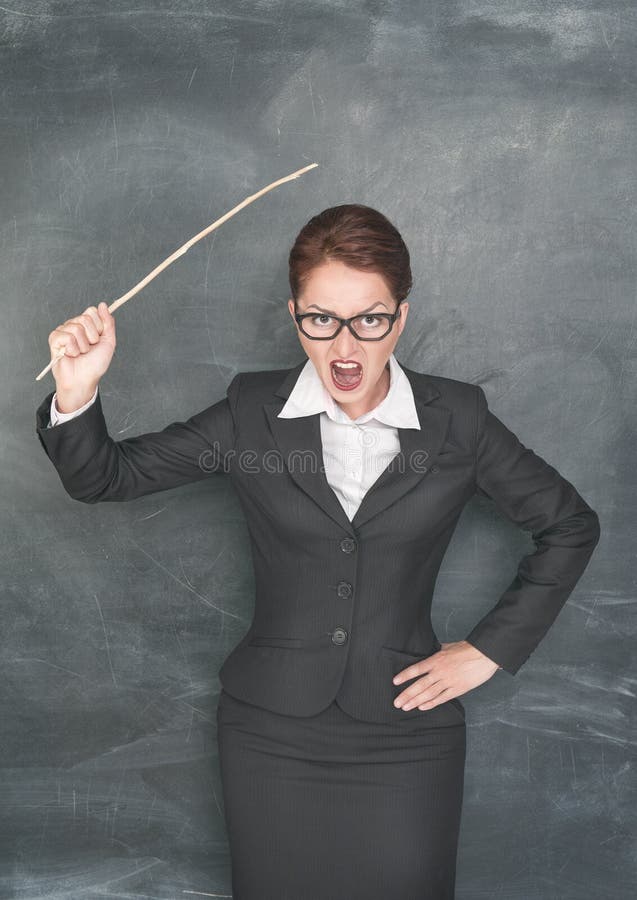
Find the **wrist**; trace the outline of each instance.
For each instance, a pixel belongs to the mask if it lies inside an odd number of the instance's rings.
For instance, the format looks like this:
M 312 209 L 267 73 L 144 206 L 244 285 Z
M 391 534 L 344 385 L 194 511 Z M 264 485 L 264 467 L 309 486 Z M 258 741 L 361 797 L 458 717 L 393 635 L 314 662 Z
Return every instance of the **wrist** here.
M 463 642 L 467 647 L 469 647 L 475 651 L 477 651 L 484 660 L 488 660 L 494 667 L 493 672 L 497 671 L 503 668 L 489 656 L 482 651 L 478 648 L 472 643 L 464 639 Z
M 55 395 L 55 405 L 58 412 L 64 414 L 73 412 L 85 405 L 94 395 L 98 385 L 97 384 L 79 389 L 69 390 L 56 390 Z

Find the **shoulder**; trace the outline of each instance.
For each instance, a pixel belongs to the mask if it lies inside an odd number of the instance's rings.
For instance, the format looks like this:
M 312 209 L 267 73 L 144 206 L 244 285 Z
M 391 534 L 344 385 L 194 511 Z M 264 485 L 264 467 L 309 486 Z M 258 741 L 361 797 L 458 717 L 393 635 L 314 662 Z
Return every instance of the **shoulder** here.
M 300 370 L 302 364 L 297 365 L 299 366 L 283 368 L 239 372 L 237 376 L 241 378 L 242 384 L 253 386 L 260 384 L 277 385 L 293 371 L 298 368 Z
M 295 366 L 291 367 L 266 370 L 242 371 L 235 375 L 228 388 L 229 393 L 240 394 L 242 402 L 260 404 L 271 401 L 275 398 L 277 390 L 282 386 L 287 379 L 295 380 L 307 360 L 305 360 Z
M 426 399 L 431 399 L 437 404 L 453 410 L 471 408 L 475 409 L 476 405 L 479 401 L 478 396 L 482 389 L 477 385 L 470 382 L 435 374 L 416 371 L 400 363 L 411 384 L 414 394 Z

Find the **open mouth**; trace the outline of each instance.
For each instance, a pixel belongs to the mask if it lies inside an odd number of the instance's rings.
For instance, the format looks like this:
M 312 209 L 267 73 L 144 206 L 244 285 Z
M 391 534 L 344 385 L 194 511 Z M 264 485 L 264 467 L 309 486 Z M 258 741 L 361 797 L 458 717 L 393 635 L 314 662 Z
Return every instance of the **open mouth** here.
M 362 380 L 363 369 L 361 365 L 357 363 L 350 363 L 344 364 L 332 362 L 330 366 L 333 384 L 340 390 L 352 390 L 358 387 Z

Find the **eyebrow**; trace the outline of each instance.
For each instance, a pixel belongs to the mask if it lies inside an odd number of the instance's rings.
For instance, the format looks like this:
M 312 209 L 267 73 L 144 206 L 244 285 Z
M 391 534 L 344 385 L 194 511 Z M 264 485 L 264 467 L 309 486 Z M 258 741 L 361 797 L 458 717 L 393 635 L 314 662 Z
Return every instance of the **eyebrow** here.
M 314 303 L 309 305 L 306 309 L 306 311 L 312 307 L 316 307 L 319 311 L 335 316 L 337 315 L 331 310 L 328 310 L 321 307 Z M 377 301 L 369 307 L 362 311 L 356 315 L 361 315 L 366 313 L 370 311 L 380 304 L 387 308 L 385 303 L 382 301 Z

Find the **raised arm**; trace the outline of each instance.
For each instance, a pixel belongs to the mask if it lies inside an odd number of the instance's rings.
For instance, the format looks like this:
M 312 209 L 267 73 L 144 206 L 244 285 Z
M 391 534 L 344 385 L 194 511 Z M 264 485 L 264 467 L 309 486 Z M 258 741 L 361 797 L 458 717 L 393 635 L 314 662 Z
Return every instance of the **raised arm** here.
M 524 530 L 530 531 L 536 546 L 535 552 L 523 557 L 514 578 L 492 609 L 481 619 L 465 639 L 511 674 L 515 674 L 549 629 L 584 571 L 600 537 L 600 526 L 597 514 L 583 499 L 572 484 L 553 467 L 527 447 L 489 410 L 484 391 L 477 385 L 475 481 L 477 493 L 490 497 L 505 515 Z
M 95 393 L 99 379 L 110 363 L 115 345 L 114 320 L 104 303 L 98 309 L 91 307 L 83 314 L 55 329 L 48 338 L 52 350 L 65 343 L 67 355 L 57 362 L 53 370 L 57 386 L 56 397 L 58 410 L 65 415 L 76 410 L 76 415 L 49 428 L 53 392 L 48 394 L 36 411 L 36 431 L 41 444 L 56 469 L 66 491 L 73 498 L 86 503 L 128 500 L 202 479 L 213 473 L 227 471 L 231 461 L 235 432 L 235 417 L 240 375 L 234 377 L 227 389 L 227 396 L 186 420 L 172 423 L 161 430 L 114 442 L 108 433 L 98 389 L 93 403 L 89 401 Z

